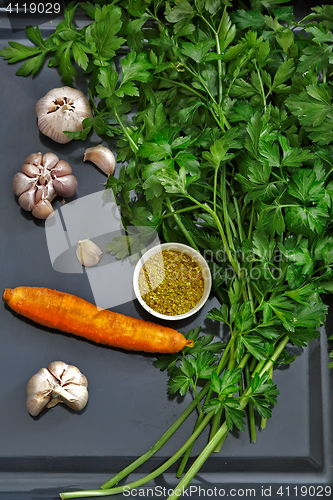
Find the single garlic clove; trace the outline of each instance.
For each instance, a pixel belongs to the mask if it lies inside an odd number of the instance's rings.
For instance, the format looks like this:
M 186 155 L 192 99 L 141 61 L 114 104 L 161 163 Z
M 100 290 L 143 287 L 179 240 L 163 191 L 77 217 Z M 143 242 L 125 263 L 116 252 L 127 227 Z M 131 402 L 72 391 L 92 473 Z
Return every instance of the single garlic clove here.
M 92 113 L 89 102 L 85 97 L 81 91 L 68 87 L 54 88 L 36 103 L 36 112 L 38 119 L 38 126 L 41 132 L 55 141 L 62 144 L 69 143 L 72 139 L 68 135 L 64 134 L 64 130 L 73 132 L 82 130 L 83 126 L 82 123 L 85 118 L 92 117 Z
M 53 392 L 52 394 L 52 398 L 48 403 L 46 406 L 47 409 L 55 407 L 58 403 L 62 403 L 63 402 L 57 395 L 53 395 Z
M 41 169 L 40 171 L 40 167 L 35 165 L 32 163 L 26 163 L 21 167 L 21 171 L 27 176 L 31 178 L 35 178 L 40 175 Z
M 53 185 L 53 180 L 49 181 L 46 187 L 47 187 L 47 191 L 46 198 L 47 199 L 51 202 L 57 195 L 57 194 Z
M 62 377 L 62 385 L 64 386 L 70 383 L 85 386 L 87 387 L 88 383 L 86 377 L 82 374 L 78 368 L 72 365 L 68 365 L 67 369 L 63 372 Z
M 53 185 L 56 192 L 59 196 L 67 197 L 71 197 L 72 196 L 76 193 L 77 189 L 77 179 L 72 175 L 65 175 L 63 176 L 55 177 L 53 180 Z
M 37 185 L 37 190 L 35 200 L 36 198 L 36 204 L 40 202 L 43 199 L 47 199 L 48 187 L 44 185 L 39 185 L 38 187 Z
M 26 406 L 29 413 L 33 416 L 37 416 L 47 405 L 51 399 L 51 395 L 52 393 L 51 390 L 49 394 L 39 394 L 28 396 L 26 402 Z
M 43 156 L 41 152 L 37 152 L 39 153 L 34 153 L 30 155 L 26 158 L 25 163 L 31 163 L 37 166 L 41 165 L 42 163 Z
M 27 191 L 34 185 L 37 183 L 38 178 L 31 178 L 27 176 L 23 173 L 19 172 L 14 176 L 12 185 L 15 196 L 19 196 L 23 193 Z
M 109 175 L 114 173 L 116 163 L 114 154 L 107 148 L 101 145 L 99 145 L 94 147 L 86 149 L 84 155 L 83 161 L 91 161 L 106 174 Z
M 47 368 L 50 373 L 59 381 L 63 379 L 62 378 L 64 374 L 68 369 L 69 365 L 61 361 L 56 361 L 51 363 L 50 363 Z
M 39 177 L 39 181 L 40 185 L 45 185 L 49 182 L 50 182 L 52 178 L 51 176 L 51 172 L 44 168 Z
M 65 404 L 75 411 L 79 411 L 83 409 L 86 405 L 88 401 L 88 391 L 86 386 L 75 384 L 70 383 L 65 386 L 66 391 L 67 395 L 63 394 L 61 398 Z
M 65 160 L 60 160 L 57 164 L 52 170 L 52 176 L 54 177 L 58 177 L 71 174 L 72 173 L 72 169 L 68 162 L 64 161 Z
M 26 406 L 29 413 L 33 416 L 37 416 L 48 404 L 52 397 L 52 392 L 56 382 L 54 378 L 46 368 L 42 368 L 32 377 L 30 379 L 27 386 L 27 395 Z
M 36 204 L 40 202 L 43 199 L 49 200 L 50 202 L 56 197 L 56 193 L 54 187 L 53 188 L 53 183 L 52 181 L 45 185 L 41 185 L 37 186 L 36 199 Z
M 18 199 L 18 202 L 22 209 L 26 210 L 27 211 L 32 211 L 34 208 L 36 204 L 36 193 L 37 189 L 35 185 L 27 191 L 21 194 Z
M 49 152 L 43 155 L 43 164 L 44 168 L 48 170 L 52 170 L 59 161 L 59 160 L 58 156 L 53 153 Z
M 45 219 L 49 216 L 54 213 L 53 207 L 52 206 L 49 200 L 45 199 L 41 199 L 36 205 L 32 211 L 32 215 L 37 218 L 41 219 Z
M 27 395 L 31 395 L 35 394 L 37 389 L 40 394 L 44 394 L 51 393 L 53 389 L 56 382 L 52 374 L 45 368 L 41 368 L 35 375 L 31 377 L 28 383 L 27 388 Z
M 77 246 L 76 253 L 78 259 L 83 266 L 88 267 L 92 267 L 97 265 L 102 257 L 103 253 L 101 249 L 92 241 L 89 239 L 79 241 Z
M 64 403 L 69 406 L 69 403 L 73 403 L 73 402 L 77 401 L 77 398 L 67 391 L 67 387 L 68 386 L 64 387 L 60 384 L 56 386 L 52 392 L 52 399 L 49 404 L 48 407 L 52 407 L 56 405 L 58 403 Z

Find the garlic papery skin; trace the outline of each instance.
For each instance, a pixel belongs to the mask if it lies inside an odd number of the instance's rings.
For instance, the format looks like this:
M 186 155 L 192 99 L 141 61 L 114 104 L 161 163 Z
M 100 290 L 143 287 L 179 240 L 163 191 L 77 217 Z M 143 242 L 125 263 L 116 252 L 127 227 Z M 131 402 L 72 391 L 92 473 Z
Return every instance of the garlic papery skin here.
M 36 416 L 45 408 L 51 408 L 60 403 L 64 403 L 75 411 L 80 411 L 85 407 L 88 401 L 88 391 L 87 389 L 88 383 L 86 378 L 77 367 L 65 363 L 61 361 L 56 361 L 49 364 L 47 368 L 40 369 L 29 381 L 27 387 L 27 398 L 26 405 L 29 412 L 32 416 Z
M 85 118 L 92 117 L 92 112 L 89 102 L 85 97 L 82 92 L 67 86 L 65 87 L 52 89 L 42 98 L 36 103 L 36 112 L 38 119 L 38 127 L 42 133 L 58 143 L 64 144 L 73 140 L 63 132 L 68 131 L 75 132 L 83 129 L 82 123 Z
M 25 210 L 32 212 L 33 216 L 40 219 L 45 219 L 54 211 L 50 202 L 58 195 L 64 197 L 71 197 L 77 192 L 77 179 L 72 175 L 72 168 L 65 160 L 59 160 L 58 156 L 50 152 L 43 155 L 40 153 L 34 153 L 29 155 L 21 169 L 14 177 L 13 182 L 13 189 L 18 198 L 19 205 Z
M 92 267 L 97 265 L 102 257 L 103 253 L 101 249 L 92 241 L 89 239 L 85 239 L 79 241 L 77 246 L 76 253 L 78 259 L 83 266 L 88 267 Z
M 85 150 L 84 157 L 83 161 L 90 161 L 103 171 L 105 174 L 109 175 L 114 173 L 116 162 L 114 154 L 107 148 L 101 145 L 97 145 L 99 146 L 92 147 Z

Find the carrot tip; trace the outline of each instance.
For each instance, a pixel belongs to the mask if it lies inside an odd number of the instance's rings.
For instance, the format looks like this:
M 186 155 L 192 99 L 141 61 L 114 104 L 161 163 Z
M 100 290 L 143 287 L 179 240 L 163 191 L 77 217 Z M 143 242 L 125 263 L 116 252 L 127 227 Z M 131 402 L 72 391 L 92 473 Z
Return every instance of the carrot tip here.
M 2 300 L 7 303 L 8 303 L 11 293 L 12 290 L 7 288 L 6 287 L 3 293 Z
M 186 342 L 186 346 L 192 348 L 194 345 L 194 341 L 192 340 L 187 340 Z

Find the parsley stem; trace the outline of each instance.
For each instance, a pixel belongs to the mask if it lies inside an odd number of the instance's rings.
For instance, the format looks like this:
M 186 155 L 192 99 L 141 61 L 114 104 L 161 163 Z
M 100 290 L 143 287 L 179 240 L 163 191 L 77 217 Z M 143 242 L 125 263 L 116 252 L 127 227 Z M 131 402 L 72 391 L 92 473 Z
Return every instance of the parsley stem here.
M 163 473 L 181 457 L 186 450 L 198 437 L 207 425 L 213 416 L 213 412 L 209 412 L 205 417 L 201 423 L 190 437 L 178 451 L 162 465 L 146 476 L 136 481 L 127 484 L 126 487 L 130 489 L 136 488 L 152 480 Z M 99 490 L 68 492 L 60 494 L 61 499 L 69 499 L 74 498 L 108 496 L 124 492 L 124 486 L 120 486 L 113 488 L 107 488 L 103 484 L 103 489 Z
M 136 153 L 138 152 L 139 148 L 132 138 L 129 134 L 120 117 L 117 111 L 116 112 L 116 108 L 113 108 L 114 115 L 118 122 L 122 130 L 128 141 L 133 152 Z
M 184 476 L 177 486 L 173 491 L 173 494 L 169 496 L 167 500 L 173 500 L 179 497 L 181 493 L 188 485 L 209 457 L 213 451 L 215 447 L 221 440 L 229 431 L 225 421 L 218 431 L 212 439 L 207 445 Z M 210 414 L 206 415 L 209 416 Z
M 217 187 L 218 173 L 219 167 L 216 167 L 214 171 L 214 183 L 213 200 L 213 207 L 215 213 L 216 211 L 216 203 L 217 191 Z
M 192 379 L 191 382 L 191 383 L 195 397 L 194 400 L 196 401 L 199 414 L 203 413 L 200 405 L 200 400 L 198 396 L 198 391 L 197 393 L 196 385 L 198 380 L 197 378 L 195 382 L 194 383 Z
M 193 400 L 189 405 L 166 432 L 163 435 L 147 452 L 130 464 L 116 475 L 108 481 L 101 485 L 101 489 L 108 489 L 130 474 L 155 454 L 168 440 L 178 429 L 185 421 L 192 412 L 193 412 L 197 405 L 197 401 Z M 208 381 L 199 393 L 197 398 L 201 401 L 205 397 L 209 390 L 210 386 L 210 381 Z
M 205 22 L 209 27 L 214 34 L 215 36 L 216 34 L 216 30 L 214 28 L 205 17 L 201 14 L 200 16 L 203 21 L 205 21 Z
M 218 73 L 219 93 L 219 104 L 221 104 L 223 95 L 222 76 L 223 78 L 222 69 L 222 63 L 221 59 L 218 59 Z M 224 19 L 225 17 L 227 6 L 225 6 L 224 11 L 222 16 L 217 30 L 215 33 L 216 46 L 217 50 L 217 54 L 221 55 L 221 51 L 220 40 L 219 36 L 221 27 Z
M 191 70 L 187 67 L 186 67 L 190 72 L 191 74 L 197 78 L 203 87 L 214 104 L 217 106 L 217 103 L 211 92 L 208 87 L 206 83 L 199 73 L 195 72 L 196 71 Z
M 257 324 L 257 320 L 255 311 L 254 307 L 254 303 L 251 284 L 249 277 L 247 275 L 246 280 L 247 288 L 251 311 L 253 316 L 254 323 Z
M 195 242 L 188 231 L 187 230 L 181 220 L 181 219 L 173 208 L 171 201 L 169 197 L 166 197 L 166 201 L 168 208 L 174 217 L 175 220 L 178 226 L 186 238 L 187 240 L 193 248 L 199 251 L 199 249 Z
M 204 449 L 187 473 L 174 490 L 172 495 L 168 497 L 168 500 L 174 499 L 181 495 L 175 494 L 176 490 L 181 491 L 188 485 L 218 444 L 226 435 L 229 431 L 225 421 L 213 438 Z M 262 370 L 259 376 L 261 376 L 270 369 L 283 350 L 289 339 L 287 335 L 280 340 L 281 341 L 268 362 Z M 239 409 L 243 409 L 247 406 L 251 392 L 251 387 L 248 386 L 244 392 L 240 400 Z
M 93 108 L 95 115 L 101 114 L 100 113 L 97 108 L 95 104 L 93 95 L 92 90 L 93 89 L 89 89 L 89 94 L 91 107 Z
M 230 248 L 235 252 L 235 249 L 229 223 L 229 216 L 227 207 L 226 186 L 226 165 L 225 161 L 222 165 L 221 189 L 222 204 L 226 233 L 228 240 Z M 216 212 L 216 209 L 213 210 Z
M 325 176 L 324 179 L 324 184 L 327 180 L 327 179 L 332 172 L 333 172 L 333 168 L 331 168 Z
M 212 420 L 212 423 L 210 432 L 209 441 L 211 441 L 218 430 L 220 426 L 220 424 L 222 417 L 223 409 L 221 409 L 215 414 Z M 212 450 L 215 451 L 217 450 Z
M 144 463 L 156 453 L 176 431 L 194 410 L 197 405 L 197 400 L 193 400 L 190 404 L 171 426 L 163 435 L 147 452 L 125 468 L 112 478 L 101 486 L 102 489 L 107 489 L 116 484 L 122 479 L 131 473 Z M 231 338 L 223 353 L 217 368 L 217 373 L 219 376 L 226 366 L 228 354 L 232 343 L 234 342 L 234 338 Z M 211 398 L 212 390 L 210 387 L 210 382 L 209 380 L 197 395 L 197 399 L 200 401 L 208 394 L 207 398 Z M 202 414 L 198 416 L 200 420 L 199 424 L 204 415 Z M 191 444 L 189 450 L 193 449 Z M 62 497 L 65 498 L 75 498 L 73 497 Z
M 193 211 L 194 208 L 198 208 L 197 207 L 196 205 L 191 205 L 191 206 L 181 209 L 175 210 L 172 212 L 166 213 L 168 214 L 163 214 L 161 217 L 161 219 L 166 218 L 171 216 L 175 216 L 173 215 L 181 213 L 188 211 Z
M 249 408 L 248 406 L 249 411 L 249 415 L 250 433 L 251 442 L 255 444 L 256 438 L 256 433 L 255 420 L 253 403 L 249 403 Z M 246 384 L 249 388 L 251 384 L 251 378 L 248 363 L 245 367 L 245 378 Z
M 239 277 L 240 271 L 240 267 L 238 261 L 234 259 L 231 253 L 223 228 L 219 219 L 217 215 L 207 204 L 203 204 L 198 201 L 190 195 L 188 193 L 186 197 L 199 206 L 204 210 L 208 212 L 213 218 L 216 224 L 220 234 L 222 241 L 224 247 L 231 265 L 235 271 Z
M 239 208 L 237 200 L 233 193 L 233 188 L 232 191 L 233 196 L 232 196 L 236 213 L 237 219 L 238 227 L 240 242 L 244 242 L 242 241 L 245 239 L 244 232 L 242 225 L 242 223 Z
M 223 447 L 224 442 L 227 437 L 228 433 L 225 433 L 224 435 L 218 444 L 213 451 L 213 452 L 218 453 L 221 449 L 222 445 Z
M 221 108 L 212 94 L 205 81 L 199 73 L 192 69 L 188 66 L 184 65 L 184 66 L 189 72 L 193 76 L 198 80 L 208 95 L 210 99 L 213 104 L 209 103 L 209 107 L 208 108 L 217 122 L 219 126 L 223 132 L 225 131 L 224 126 L 224 118 L 223 114 L 221 117 Z M 222 123 L 220 120 L 222 117 Z
M 205 462 L 218 444 L 225 436 L 229 431 L 225 421 L 220 428 L 198 457 L 174 490 L 172 495 L 168 497 L 168 500 L 174 500 L 180 496 L 176 491 L 183 491 L 189 484 Z M 260 377 L 269 370 L 270 370 L 282 352 L 289 339 L 289 338 L 286 334 L 281 340 L 270 359 L 259 374 Z M 249 401 L 249 396 L 251 393 L 251 389 L 249 386 L 245 391 L 239 405 L 239 409 L 244 409 L 247 405 Z
M 235 340 L 234 337 L 231 337 L 227 345 L 221 358 L 218 366 L 216 371 L 217 375 L 220 375 L 228 363 L 229 351 L 231 347 Z M 182 475 L 190 455 L 193 446 L 190 446 L 184 455 L 176 475 L 178 478 Z M 206 403 L 209 401 L 213 392 L 210 386 L 206 399 Z M 195 428 L 199 425 L 204 415 L 203 413 L 198 416 Z M 202 390 L 199 394 L 201 395 Z
M 185 83 L 170 79 L 163 77 L 154 75 L 156 76 L 154 77 L 160 80 L 163 80 L 167 82 L 174 84 L 172 85 L 177 85 L 182 87 L 190 91 L 194 94 L 201 98 L 204 102 L 205 98 L 205 96 L 204 96 L 197 91 L 193 88 L 185 84 Z
M 222 415 L 222 410 L 215 414 L 212 421 L 212 425 L 209 439 L 211 440 L 218 430 L 220 423 Z M 236 361 L 234 356 L 235 342 L 233 341 L 230 345 L 230 355 L 228 367 L 228 370 L 232 370 L 234 367 Z M 241 362 L 237 367 L 243 369 L 250 355 L 247 353 L 243 358 Z M 213 452 L 219 452 L 222 445 L 226 436 L 217 445 Z M 209 400 L 207 395 L 206 401 L 210 400 L 210 393 L 209 395 Z M 234 341 L 236 339 L 233 337 Z
M 257 62 L 255 59 L 254 62 L 253 60 L 256 69 L 260 85 L 261 92 L 264 106 L 265 113 L 267 110 L 267 105 L 266 98 L 265 94 L 262 80 L 260 70 L 258 67 Z
M 248 234 L 248 239 L 250 239 L 252 235 L 253 226 L 254 222 L 254 216 L 255 212 L 254 205 L 252 207 L 250 220 L 250 224 Z
M 154 14 L 147 8 L 146 11 L 152 19 L 154 19 L 159 25 L 162 29 L 163 30 L 165 30 L 165 26 L 164 25 L 158 17 L 158 16 Z
M 221 19 L 218 29 L 216 31 L 214 28 L 209 22 L 203 15 L 199 15 L 205 22 L 209 27 L 213 33 L 216 41 L 217 54 L 221 55 L 221 50 L 219 38 L 219 33 L 222 23 L 226 9 L 225 5 L 224 13 Z M 222 63 L 221 59 L 218 59 L 218 71 L 219 93 L 219 103 L 223 102 L 222 101 Z
M 235 359 L 235 343 L 234 341 L 231 345 L 230 350 L 230 356 L 228 365 L 227 369 L 230 370 L 232 370 L 234 368 L 236 360 Z
M 266 361 L 267 360 L 262 360 L 258 362 L 256 367 L 255 368 L 252 373 L 252 377 L 253 376 L 257 373 L 259 373 L 262 369 Z
M 262 417 L 261 420 L 261 422 L 260 426 L 261 430 L 264 430 L 266 428 L 267 418 Z M 271 381 L 273 374 L 273 366 L 272 366 L 269 371 L 268 380 L 270 379 Z
M 250 364 L 249 369 L 250 372 L 252 373 L 255 368 L 257 363 L 257 359 L 254 357 L 253 357 Z
M 285 347 L 289 340 L 289 339 L 288 335 L 285 335 L 281 340 L 278 346 L 275 350 L 273 354 L 267 362 L 265 366 L 264 366 L 259 374 L 260 377 L 265 373 L 271 369 L 278 358 L 283 351 Z

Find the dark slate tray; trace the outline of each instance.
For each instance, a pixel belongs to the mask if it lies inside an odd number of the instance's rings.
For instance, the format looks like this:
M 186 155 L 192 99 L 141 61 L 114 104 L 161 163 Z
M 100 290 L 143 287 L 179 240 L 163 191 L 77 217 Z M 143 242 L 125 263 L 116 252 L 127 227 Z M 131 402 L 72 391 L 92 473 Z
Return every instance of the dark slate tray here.
M 2 304 L 0 308 L 1 339 L 0 362 L 0 500 L 53 500 L 62 491 L 96 488 L 155 443 L 188 404 L 189 399 L 168 397 L 166 389 L 167 376 L 153 367 L 154 357 L 99 346 L 72 336 L 50 331 L 19 317 Z M 227 439 L 220 452 L 210 457 L 192 484 L 191 496 L 196 499 L 203 496 L 264 497 L 279 499 L 286 497 L 329 498 L 325 486 L 333 486 L 332 391 L 333 372 L 328 370 L 328 351 L 327 336 L 333 333 L 332 308 L 320 340 L 312 343 L 308 349 L 295 351 L 298 359 L 288 368 L 275 370 L 274 379 L 281 393 L 265 431 L 258 431 L 256 444 L 250 444 L 248 433 L 233 432 Z M 70 162 L 79 183 L 78 198 L 100 191 L 106 177 L 95 168 L 82 161 L 85 148 L 100 142 L 98 136 L 91 136 L 86 143 L 73 141 L 65 146 L 58 145 L 39 133 L 34 110 L 37 100 L 52 88 L 63 85 L 56 70 L 46 68 L 33 78 L 16 77 L 17 65 L 9 65 L 0 59 L 0 149 L 1 153 L 0 212 L 0 290 L 22 285 L 48 287 L 72 293 L 92 302 L 94 297 L 86 274 L 62 273 L 53 268 L 49 256 L 44 225 L 19 208 L 11 188 L 12 178 L 30 153 L 52 151 Z M 89 380 L 90 399 L 86 409 L 78 414 L 60 405 L 34 419 L 25 410 L 26 382 L 38 369 L 59 359 L 78 366 Z M 165 446 L 130 479 L 136 479 L 160 465 L 179 448 L 191 433 L 195 420 L 194 414 Z M 218 302 L 212 297 L 201 312 L 191 319 L 174 325 L 181 331 L 187 332 L 192 326 L 202 325 L 203 331 L 223 335 L 217 324 L 205 319 L 205 315 Z M 23 31 L 13 30 L 3 9 L 0 13 L 0 48 L 12 40 L 27 42 Z M 176 486 L 175 467 L 156 480 L 155 498 L 164 498 L 163 491 Z M 118 312 L 145 319 L 150 319 L 134 300 L 115 308 Z M 205 432 L 193 448 L 193 457 L 204 447 L 207 437 Z M 85 92 L 87 82 L 81 77 L 78 85 Z M 43 32 L 53 29 L 52 22 L 42 25 Z M 33 21 L 23 16 L 22 27 Z M 55 208 L 61 207 L 61 200 L 55 203 Z M 305 10 L 305 2 L 297 3 Z M 119 281 L 112 284 L 117 289 Z

